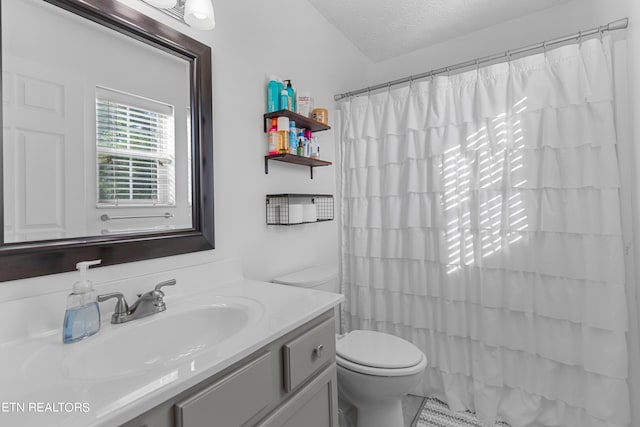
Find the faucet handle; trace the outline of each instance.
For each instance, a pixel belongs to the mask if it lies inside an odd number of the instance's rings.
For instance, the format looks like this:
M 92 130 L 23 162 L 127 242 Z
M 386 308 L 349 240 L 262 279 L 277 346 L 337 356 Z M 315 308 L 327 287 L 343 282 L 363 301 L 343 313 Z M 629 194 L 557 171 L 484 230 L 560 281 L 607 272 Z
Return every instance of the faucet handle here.
M 113 315 L 114 318 L 121 316 L 125 316 L 129 313 L 129 308 L 125 298 L 123 294 L 119 292 L 110 293 L 97 296 L 97 302 L 103 302 L 109 299 L 113 298 L 117 298 L 118 301 L 116 302 L 115 309 Z
M 157 284 L 154 289 L 156 290 L 154 291 L 160 291 L 161 288 L 167 286 L 172 286 L 176 285 L 176 279 L 169 279 L 171 280 L 164 281 L 162 282 Z

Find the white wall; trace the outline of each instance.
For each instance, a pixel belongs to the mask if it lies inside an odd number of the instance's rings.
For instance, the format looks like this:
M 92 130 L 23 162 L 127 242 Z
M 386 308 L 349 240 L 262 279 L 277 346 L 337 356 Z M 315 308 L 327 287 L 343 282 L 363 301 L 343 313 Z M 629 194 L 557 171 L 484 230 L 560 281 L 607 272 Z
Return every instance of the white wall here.
M 264 172 L 264 156 L 266 152 L 266 137 L 263 131 L 262 115 L 265 111 L 266 82 L 270 73 L 291 79 L 296 89 L 312 93 L 316 106 L 329 108 L 329 124 L 335 126 L 334 94 L 358 84 L 362 80 L 367 59 L 305 1 L 293 0 L 255 1 L 214 1 L 218 25 L 214 31 L 207 34 L 213 49 L 214 98 L 216 251 L 239 253 L 247 277 L 267 280 L 286 272 L 320 263 L 338 263 L 337 221 L 289 226 L 265 226 L 265 195 L 283 193 L 324 193 L 336 195 L 336 165 L 314 169 L 314 180 L 309 179 L 309 168 L 270 161 L 268 176 Z M 318 133 L 322 159 L 335 162 L 334 130 Z

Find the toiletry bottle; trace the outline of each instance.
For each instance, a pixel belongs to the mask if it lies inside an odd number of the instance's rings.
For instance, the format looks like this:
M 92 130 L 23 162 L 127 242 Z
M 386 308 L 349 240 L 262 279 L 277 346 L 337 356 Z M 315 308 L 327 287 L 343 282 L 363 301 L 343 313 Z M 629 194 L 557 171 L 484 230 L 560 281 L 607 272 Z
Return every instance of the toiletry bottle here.
M 309 117 L 312 109 L 312 105 L 313 101 L 309 93 L 302 93 L 297 96 L 296 101 L 296 112 L 302 116 Z
M 289 153 L 293 154 L 297 154 L 297 139 L 296 126 L 295 121 L 290 121 L 289 126 L 290 124 L 289 135 Z
M 310 157 L 315 159 L 319 159 L 319 148 L 317 135 L 312 137 L 311 146 L 311 153 Z
M 311 157 L 312 140 L 313 136 L 312 131 L 308 129 L 306 129 L 304 134 L 306 142 L 305 147 L 305 152 L 304 156 L 307 157 Z
M 274 76 L 270 76 L 269 81 L 267 87 L 267 112 L 272 112 L 277 111 L 281 109 L 280 104 L 280 96 L 283 86 L 281 82 Z
M 269 129 L 267 138 L 268 144 L 268 154 L 270 155 L 279 154 L 278 145 L 278 138 L 279 138 L 277 126 L 277 119 L 273 118 L 271 121 L 271 125 Z
M 282 154 L 289 153 L 289 117 L 277 117 L 277 128 L 279 136 L 278 137 L 278 152 Z
M 297 139 L 297 150 L 296 154 L 299 156 L 304 156 L 305 154 L 305 139 L 303 129 L 300 129 Z
M 100 264 L 101 260 L 78 262 L 76 266 L 80 273 L 80 280 L 74 284 L 72 292 L 67 298 L 67 306 L 64 319 L 63 328 L 63 343 L 73 343 L 88 337 L 98 332 L 100 328 L 100 311 L 91 282 L 86 277 L 89 266 Z
M 295 91 L 293 87 L 292 88 L 291 80 L 283 80 L 286 84 L 287 96 L 288 104 L 287 109 L 288 109 L 293 112 L 296 112 L 296 100 Z
M 283 110 L 289 110 L 289 103 L 288 92 L 286 88 L 285 88 L 281 90 L 280 103 L 280 109 Z

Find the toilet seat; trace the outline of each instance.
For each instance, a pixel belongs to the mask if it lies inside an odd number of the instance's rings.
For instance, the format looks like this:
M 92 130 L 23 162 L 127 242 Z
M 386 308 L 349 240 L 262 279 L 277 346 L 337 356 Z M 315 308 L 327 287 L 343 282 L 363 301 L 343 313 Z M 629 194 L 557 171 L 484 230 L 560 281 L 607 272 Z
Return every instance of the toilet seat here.
M 427 361 L 424 353 L 411 343 L 399 337 L 376 331 L 355 330 L 339 338 L 336 345 L 336 358 L 337 364 L 347 369 L 364 374 L 380 376 L 403 376 L 416 374 L 423 370 L 426 366 Z

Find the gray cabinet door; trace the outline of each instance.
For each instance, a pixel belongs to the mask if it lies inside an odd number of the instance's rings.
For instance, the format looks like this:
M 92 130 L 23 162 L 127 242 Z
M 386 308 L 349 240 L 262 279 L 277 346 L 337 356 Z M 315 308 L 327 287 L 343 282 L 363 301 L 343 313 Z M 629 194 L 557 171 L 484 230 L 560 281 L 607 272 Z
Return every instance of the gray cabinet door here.
M 261 410 L 278 398 L 273 391 L 273 372 L 271 368 L 271 353 L 269 352 L 217 382 L 211 386 L 181 402 L 176 405 L 176 427 L 240 427 Z
M 267 418 L 257 425 L 260 427 L 338 427 L 337 412 L 337 388 L 336 369 L 335 365 L 331 365 Z

